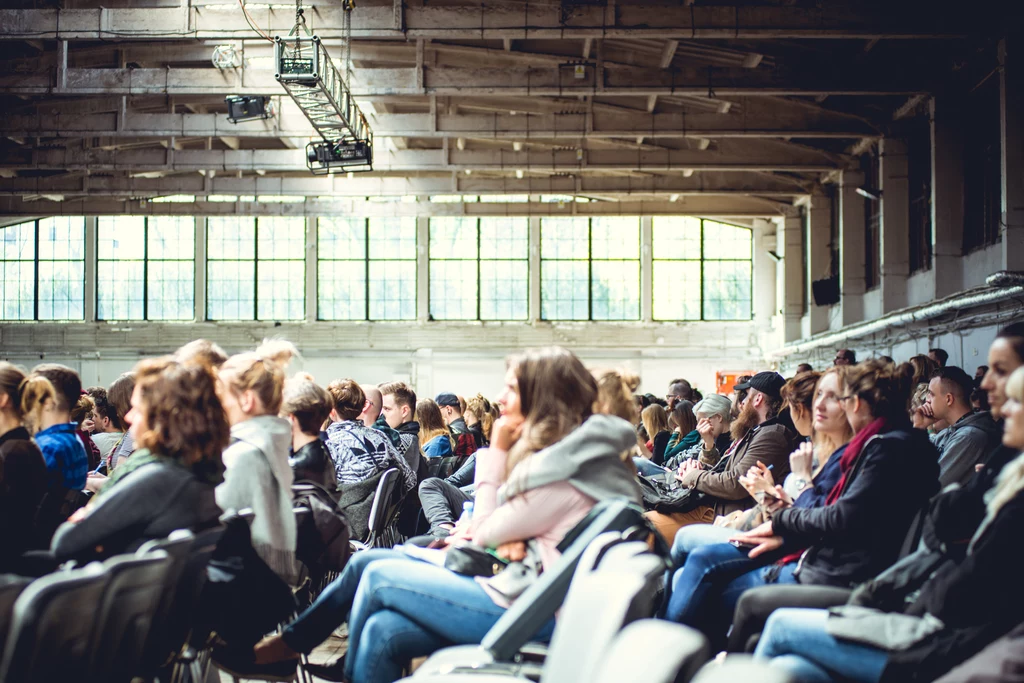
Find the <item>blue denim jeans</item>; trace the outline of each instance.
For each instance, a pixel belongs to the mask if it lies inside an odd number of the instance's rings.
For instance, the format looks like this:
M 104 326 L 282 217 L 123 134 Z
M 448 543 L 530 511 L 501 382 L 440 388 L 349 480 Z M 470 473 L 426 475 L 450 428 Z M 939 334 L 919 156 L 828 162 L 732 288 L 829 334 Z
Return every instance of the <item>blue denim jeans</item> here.
M 648 477 L 662 476 L 665 474 L 666 470 L 650 461 L 649 459 L 641 457 L 634 457 L 633 460 L 634 464 L 641 475 Z
M 827 632 L 826 624 L 828 616 L 827 610 L 815 609 L 785 608 L 777 610 L 771 614 L 755 651 L 755 657 L 771 659 L 772 665 L 786 671 L 801 683 L 826 683 L 834 680 L 853 681 L 857 683 L 878 683 L 888 660 L 888 654 L 882 650 L 854 643 L 838 641 Z
M 412 658 L 427 655 L 448 644 L 478 644 L 506 610 L 495 604 L 476 580 L 409 557 L 398 550 L 370 550 L 355 553 L 345 570 L 298 619 L 283 630 L 283 640 L 297 652 L 309 652 L 347 618 L 349 625 L 349 641 L 345 667 L 348 680 L 360 683 L 389 683 L 400 678 L 405 664 Z M 535 636 L 536 640 L 549 641 L 554 627 L 553 618 Z

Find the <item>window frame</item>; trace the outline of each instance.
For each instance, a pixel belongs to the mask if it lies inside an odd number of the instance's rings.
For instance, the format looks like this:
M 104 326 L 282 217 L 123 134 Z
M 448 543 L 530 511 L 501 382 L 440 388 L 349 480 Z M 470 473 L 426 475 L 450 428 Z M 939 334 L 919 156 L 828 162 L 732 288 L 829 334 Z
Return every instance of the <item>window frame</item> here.
M 89 259 L 87 217 L 83 215 L 52 215 L 20 221 L 16 220 L 0 228 L 5 229 L 21 226 L 31 226 L 26 228 L 31 235 L 32 245 L 32 259 L 3 259 L 4 263 L 31 263 L 33 289 L 32 292 L 31 317 L 13 318 L 9 319 L 0 317 L 0 324 L 35 322 L 51 323 L 70 322 L 85 322 L 88 311 L 85 288 Z M 42 289 L 42 264 L 59 264 L 81 263 L 82 279 L 77 281 L 81 294 L 80 298 L 67 299 L 68 309 L 73 305 L 81 305 L 82 317 L 41 317 Z M 81 230 L 81 258 L 42 258 L 40 248 L 42 232 L 42 222 L 50 220 L 57 221 L 62 220 L 81 220 L 81 224 L 73 227 Z M 76 280 L 68 280 L 69 285 L 74 285 Z M 53 303 L 58 300 L 51 299 L 51 309 Z M 51 278 L 50 282 L 57 282 Z

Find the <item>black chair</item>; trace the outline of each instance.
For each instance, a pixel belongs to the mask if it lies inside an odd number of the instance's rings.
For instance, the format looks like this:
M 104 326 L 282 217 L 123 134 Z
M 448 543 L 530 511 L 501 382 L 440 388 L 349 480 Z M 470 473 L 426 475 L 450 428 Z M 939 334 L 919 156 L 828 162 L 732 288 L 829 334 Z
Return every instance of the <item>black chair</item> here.
M 141 676 L 153 677 L 157 670 L 167 662 L 169 654 L 168 649 L 164 647 L 167 639 L 175 603 L 178 598 L 177 590 L 195 541 L 195 535 L 187 529 L 173 531 L 167 538 L 147 542 L 136 553 L 139 557 L 158 550 L 164 551 L 169 557 L 170 565 L 165 575 L 158 604 L 152 620 L 136 673 Z
M 110 576 L 100 563 L 92 563 L 83 568 L 50 574 L 35 581 L 25 588 L 14 604 L 13 616 L 0 669 L 0 683 L 27 683 L 37 681 L 89 680 L 91 676 L 92 645 L 99 621 L 99 610 Z
M 385 471 L 379 479 L 368 521 L 368 532 L 367 539 L 361 543 L 356 541 L 352 542 L 353 547 L 358 550 L 370 548 L 391 547 L 395 544 L 395 533 L 391 528 L 395 522 L 402 497 L 398 485 L 401 475 L 400 471 L 396 468 L 392 468 Z
M 154 550 L 143 556 L 119 555 L 105 560 L 104 565 L 110 577 L 102 602 L 98 606 L 100 625 L 96 632 L 92 649 L 91 680 L 97 683 L 130 683 L 140 661 L 153 617 L 158 608 L 166 575 L 172 564 L 169 556 L 164 550 Z
M 12 614 L 15 602 L 31 580 L 27 578 L 11 574 L 0 576 L 0 649 L 6 641 L 8 633 L 12 620 Z

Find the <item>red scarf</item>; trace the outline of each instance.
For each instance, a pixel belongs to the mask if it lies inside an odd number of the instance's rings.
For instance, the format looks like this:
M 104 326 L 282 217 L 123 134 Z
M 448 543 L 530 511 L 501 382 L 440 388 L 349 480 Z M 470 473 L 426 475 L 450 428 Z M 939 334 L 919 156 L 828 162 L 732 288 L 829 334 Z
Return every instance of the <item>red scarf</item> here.
M 847 477 L 857 461 L 864 446 L 870 438 L 880 433 L 886 429 L 888 423 L 884 417 L 878 417 L 855 435 L 848 445 L 840 460 L 841 477 L 827 496 L 825 506 L 834 504 L 840 497 L 845 487 Z M 805 550 L 803 550 L 789 554 L 776 563 L 781 566 L 799 560 Z

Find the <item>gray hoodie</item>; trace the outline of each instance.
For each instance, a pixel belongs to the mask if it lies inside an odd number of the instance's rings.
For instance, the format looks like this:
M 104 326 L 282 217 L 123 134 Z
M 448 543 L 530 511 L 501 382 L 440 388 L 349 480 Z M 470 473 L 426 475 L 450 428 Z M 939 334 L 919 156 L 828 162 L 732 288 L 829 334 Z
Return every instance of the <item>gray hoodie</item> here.
M 995 422 L 988 411 L 969 413 L 934 437 L 933 443 L 940 452 L 939 464 L 940 468 L 939 482 L 944 487 L 953 483 L 965 484 L 974 473 L 974 466 L 1001 442 L 1002 432 L 1001 426 Z
M 216 488 L 216 503 L 224 510 L 250 508 L 254 511 L 251 533 L 253 547 L 270 568 L 289 584 L 297 583 L 300 572 L 295 557 L 297 531 L 292 505 L 292 491 L 293 475 L 288 459 L 291 442 L 291 427 L 286 420 L 272 416 L 259 416 L 234 425 L 231 429 L 232 442 L 222 455 L 226 469 L 224 482 Z

